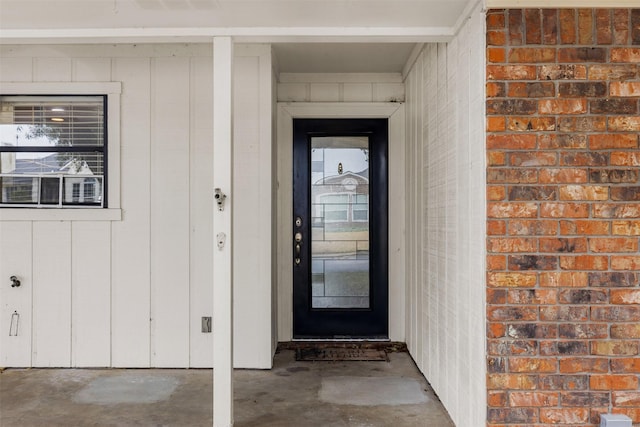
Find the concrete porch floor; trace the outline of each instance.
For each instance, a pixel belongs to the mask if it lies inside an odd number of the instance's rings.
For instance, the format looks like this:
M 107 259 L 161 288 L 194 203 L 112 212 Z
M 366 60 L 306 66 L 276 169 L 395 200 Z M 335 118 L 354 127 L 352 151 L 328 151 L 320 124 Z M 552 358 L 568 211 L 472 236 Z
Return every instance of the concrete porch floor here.
M 275 357 L 273 369 L 269 371 L 251 370 L 236 370 L 234 374 L 235 386 L 235 426 L 400 426 L 445 427 L 454 425 L 441 404 L 407 353 L 389 353 L 390 362 L 296 362 L 293 350 L 281 350 Z M 7 369 L 0 373 L 0 426 L 212 426 L 212 370 L 204 369 Z

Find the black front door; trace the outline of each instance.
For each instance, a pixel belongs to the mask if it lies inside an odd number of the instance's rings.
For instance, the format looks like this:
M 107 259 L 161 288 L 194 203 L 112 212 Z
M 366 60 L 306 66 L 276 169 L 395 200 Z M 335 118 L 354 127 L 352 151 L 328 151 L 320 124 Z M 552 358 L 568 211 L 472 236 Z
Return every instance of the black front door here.
M 388 201 L 388 123 L 387 119 L 294 119 L 293 128 L 293 279 L 294 315 L 293 328 L 294 338 L 386 338 L 388 334 Z

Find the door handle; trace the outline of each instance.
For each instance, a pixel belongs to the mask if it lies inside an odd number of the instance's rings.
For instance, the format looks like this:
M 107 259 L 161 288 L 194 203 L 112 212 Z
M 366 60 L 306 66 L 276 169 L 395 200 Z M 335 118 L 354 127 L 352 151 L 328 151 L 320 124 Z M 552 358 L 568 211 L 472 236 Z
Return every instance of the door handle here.
M 295 237 L 294 235 L 295 247 L 294 245 L 295 251 L 295 258 L 294 260 L 296 265 L 299 265 L 301 261 L 301 249 L 302 235 L 300 232 L 296 232 Z

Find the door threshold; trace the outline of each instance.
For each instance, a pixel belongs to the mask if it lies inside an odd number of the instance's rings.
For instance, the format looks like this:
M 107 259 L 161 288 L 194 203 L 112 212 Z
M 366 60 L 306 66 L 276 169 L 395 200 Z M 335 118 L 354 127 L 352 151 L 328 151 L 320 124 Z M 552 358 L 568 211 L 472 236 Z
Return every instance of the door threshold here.
M 387 339 L 342 339 L 338 340 L 328 339 L 297 339 L 287 342 L 279 342 L 276 350 L 295 350 L 313 348 L 325 348 L 338 347 L 349 348 L 372 349 L 380 349 L 389 352 L 407 352 L 407 348 L 406 343 L 400 342 L 394 342 Z

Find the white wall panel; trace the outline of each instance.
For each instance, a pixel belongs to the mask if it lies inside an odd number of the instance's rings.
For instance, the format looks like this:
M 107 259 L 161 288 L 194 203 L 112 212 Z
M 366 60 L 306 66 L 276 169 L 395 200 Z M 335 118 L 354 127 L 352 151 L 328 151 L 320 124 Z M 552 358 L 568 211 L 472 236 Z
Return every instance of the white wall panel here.
M 75 367 L 106 367 L 111 366 L 111 255 L 110 247 L 111 239 L 111 222 L 78 221 L 72 223 L 71 232 L 71 246 L 72 285 L 71 298 L 72 344 L 71 365 Z
M 47 367 L 71 367 L 71 223 L 67 221 L 44 221 L 33 223 L 33 339 L 32 358 L 34 366 Z
M 189 220 L 189 140 L 190 91 L 189 86 L 190 74 L 188 58 L 155 58 L 152 62 L 152 87 L 151 184 L 151 329 L 152 366 L 159 367 L 187 366 L 189 347 Z
M 483 52 L 484 15 L 478 8 L 451 42 L 426 45 L 407 77 L 407 157 L 418 161 L 407 165 L 409 215 L 407 219 L 409 228 L 408 251 L 408 289 L 410 298 L 407 303 L 409 350 L 458 426 L 484 425 L 486 412 L 484 328 L 485 320 L 484 311 L 485 207 L 484 123 L 480 112 L 484 111 L 484 63 Z
M 0 367 L 31 367 L 32 313 L 33 278 L 32 273 L 32 223 L 24 221 L 25 222 L 0 222 L 0 350 Z M 10 276 L 16 276 L 21 282 L 20 287 L 11 287 Z
M 112 225 L 112 306 L 111 310 L 112 322 L 112 365 L 116 367 L 150 367 L 150 214 L 150 119 L 151 115 L 150 102 L 151 93 L 150 84 L 150 58 L 115 58 L 112 65 L 114 81 L 124 81 L 121 103 L 121 204 L 123 211 L 123 220 Z
M 74 58 L 72 61 L 72 77 L 73 81 L 87 81 L 91 82 L 106 81 L 111 81 L 111 58 Z
M 62 82 L 71 81 L 71 58 L 66 58 L 54 57 L 52 58 L 36 58 L 34 61 L 34 81 L 45 82 Z
M 190 107 L 191 111 L 190 126 L 191 131 L 190 146 L 190 291 L 190 367 L 213 367 L 213 333 L 201 333 L 201 317 L 206 316 L 211 317 L 213 310 L 213 273 L 211 266 L 214 245 L 212 241 L 213 235 L 213 169 L 211 160 L 213 155 L 212 133 L 213 99 L 212 63 L 211 58 L 196 57 L 191 59 L 191 102 Z
M 32 80 L 33 76 L 33 59 L 29 57 L 24 58 L 10 57 L 3 57 L 0 61 L 0 82 L 27 82 Z

